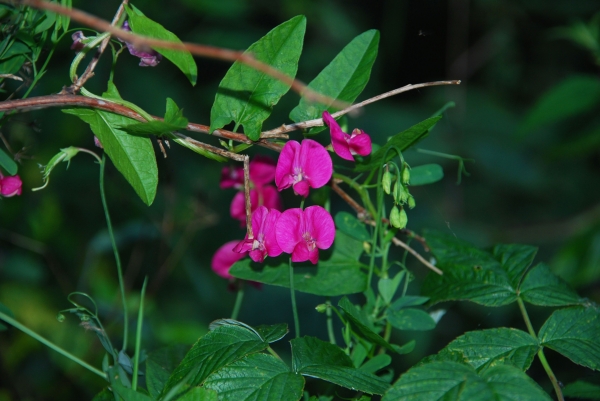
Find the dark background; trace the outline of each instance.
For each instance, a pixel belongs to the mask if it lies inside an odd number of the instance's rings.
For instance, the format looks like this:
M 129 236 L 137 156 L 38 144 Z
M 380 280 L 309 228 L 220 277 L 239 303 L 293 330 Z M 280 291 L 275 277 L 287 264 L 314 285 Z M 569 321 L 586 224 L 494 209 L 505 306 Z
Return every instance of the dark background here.
M 370 105 L 349 122 L 350 127 L 361 127 L 379 143 L 429 116 L 449 101 L 457 103 L 418 147 L 475 159 L 466 165 L 470 175 L 457 185 L 457 162 L 409 151 L 404 155 L 409 164 L 436 163 L 444 165 L 445 177 L 440 183 L 411 189 L 418 206 L 409 213 L 409 229 L 419 232 L 425 228 L 441 229 L 485 248 L 499 242 L 532 244 L 540 248 L 536 262 L 545 261 L 584 296 L 600 301 L 600 146 L 597 109 L 523 134 L 522 122 L 538 99 L 553 86 L 576 74 L 599 75 L 592 53 L 569 40 L 555 38 L 554 29 L 579 21 L 588 22 L 599 9 L 600 1 L 539 1 L 462 0 L 382 1 L 375 6 L 363 1 L 257 0 L 180 0 L 169 2 L 145 1 L 134 2 L 144 13 L 178 35 L 181 40 L 243 50 L 275 26 L 301 13 L 308 18 L 306 38 L 297 77 L 307 83 L 356 35 L 373 28 L 381 31 L 379 54 L 369 83 L 359 101 L 407 84 L 450 79 L 463 80 L 459 87 L 432 87 L 410 92 Z M 0 301 L 12 309 L 19 321 L 99 368 L 103 351 L 93 333 L 83 331 L 74 315 L 61 324 L 55 318 L 58 311 L 69 307 L 66 297 L 71 291 L 84 291 L 93 296 L 115 345 L 120 347 L 122 318 L 114 259 L 107 237 L 98 186 L 98 167 L 89 156 L 78 155 L 66 171 L 64 163 L 54 171 L 49 187 L 37 193 L 29 190 L 42 184 L 38 164 L 45 164 L 61 147 L 78 146 L 94 150 L 92 133 L 84 123 L 53 108 L 19 115 L 1 129 L 13 149 L 27 148 L 19 171 L 25 185 L 22 196 L 0 200 Z M 218 189 L 221 165 L 173 144 L 165 160 L 156 149 L 159 168 L 159 192 L 152 206 L 146 207 L 110 163 L 107 169 L 106 190 L 124 267 L 133 330 L 143 276 L 149 277 L 143 347 L 150 351 L 164 345 L 193 342 L 207 331 L 209 321 L 230 315 L 236 295 L 210 270 L 210 257 L 226 241 L 243 238 L 244 230 L 229 217 L 228 207 L 235 191 Z M 89 399 L 104 386 L 102 380 L 12 328 L 0 334 L 0 400 Z M 197 57 L 199 83 L 193 89 L 183 74 L 165 60 L 154 68 L 137 67 L 139 60 L 125 53 L 118 60 L 114 81 L 123 97 L 155 115 L 163 115 L 166 96 L 173 98 L 190 121 L 207 124 L 215 91 L 229 64 Z M 436 352 L 464 331 L 502 326 L 525 328 L 515 305 L 494 309 L 463 303 L 441 305 L 447 312 L 433 332 L 399 334 L 391 339 L 398 344 L 417 337 L 417 350 L 394 360 L 395 377 L 424 356 Z M 251 325 L 292 322 L 288 289 L 265 286 L 260 291 L 248 286 L 239 319 Z M 56 93 L 69 84 L 68 67 L 74 55 L 64 39 L 33 96 Z M 313 310 L 324 298 L 298 293 L 303 334 L 325 337 L 325 318 Z M 549 351 L 548 358 L 563 383 L 591 374 Z M 299 100 L 297 93 L 287 93 L 265 124 L 265 130 L 289 122 L 287 115 Z M 75 6 L 110 21 L 119 3 L 114 1 L 75 2 Z M 106 53 L 86 87 L 96 94 L 104 91 L 110 68 L 110 53 Z M 409 294 L 417 294 L 426 268 L 410 261 L 417 280 L 409 288 Z M 540 366 L 535 363 L 529 373 L 545 388 L 551 388 Z M 538 329 L 551 310 L 531 308 L 533 324 Z M 349 210 L 334 194 L 332 210 Z M 274 345 L 283 356 L 289 351 L 286 340 Z M 215 138 L 189 134 L 214 145 Z

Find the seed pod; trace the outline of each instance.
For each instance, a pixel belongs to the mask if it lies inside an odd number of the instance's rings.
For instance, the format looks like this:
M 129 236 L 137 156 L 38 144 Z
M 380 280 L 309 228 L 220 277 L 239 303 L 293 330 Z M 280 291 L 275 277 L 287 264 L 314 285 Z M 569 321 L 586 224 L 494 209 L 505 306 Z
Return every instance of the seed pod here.
M 409 184 L 410 180 L 410 172 L 407 164 L 404 164 L 404 167 L 402 171 L 402 180 L 403 184 Z
M 317 312 L 321 313 L 325 313 L 327 309 L 327 305 L 325 304 L 320 304 L 315 307 L 315 308 Z
M 407 202 L 410 209 L 413 209 L 416 205 L 416 204 L 415 200 L 413 196 L 409 194 L 408 200 Z
M 400 228 L 401 222 L 400 212 L 397 206 L 393 206 L 390 213 L 390 217 L 389 217 L 391 225 L 396 228 Z
M 383 173 L 382 182 L 382 186 L 385 193 L 389 195 L 391 191 L 391 173 L 387 170 Z

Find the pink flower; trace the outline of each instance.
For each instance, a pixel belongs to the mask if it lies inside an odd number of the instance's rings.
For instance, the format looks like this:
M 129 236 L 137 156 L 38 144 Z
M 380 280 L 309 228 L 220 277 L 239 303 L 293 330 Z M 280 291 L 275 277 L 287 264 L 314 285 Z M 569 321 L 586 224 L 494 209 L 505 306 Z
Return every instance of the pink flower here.
M 275 235 L 275 229 L 276 223 L 282 213 L 274 209 L 268 209 L 261 205 L 252 215 L 252 224 L 253 238 L 249 238 L 247 233 L 245 239 L 237 244 L 233 251 L 244 253 L 249 252 L 250 257 L 253 261 L 262 263 L 266 256 L 274 257 L 279 256 L 282 252 Z
M 325 148 L 317 142 L 309 139 L 304 139 L 301 144 L 296 141 L 288 141 L 283 148 L 278 160 L 275 173 L 275 181 L 279 191 L 292 186 L 295 193 L 302 196 L 307 197 L 309 193 L 309 187 L 318 188 L 323 186 L 328 183 L 332 176 L 333 168 L 331 157 Z
M 135 56 L 140 58 L 139 66 L 146 67 L 153 67 L 157 65 L 162 59 L 162 55 L 156 51 L 151 49 L 149 51 L 145 51 L 136 49 L 134 45 L 130 43 L 125 41 L 125 43 L 131 55 Z M 127 31 L 131 31 L 128 21 L 125 21 L 122 28 Z
M 22 191 L 22 181 L 18 175 L 12 176 L 8 176 L 4 177 L 0 172 L 0 195 L 7 197 L 11 197 L 17 195 L 21 195 Z
M 310 206 L 303 210 L 296 208 L 287 210 L 282 213 L 276 224 L 276 236 L 279 246 L 283 252 L 290 253 L 293 262 L 299 262 L 310 260 L 313 264 L 317 263 L 319 258 L 318 249 L 328 249 L 333 243 L 335 236 L 335 228 L 333 220 L 330 214 L 322 206 Z
M 220 188 L 222 189 L 231 188 L 235 188 L 239 189 L 243 188 L 244 182 L 244 175 L 242 167 L 232 166 L 224 166 L 221 173 Z
M 228 273 L 232 265 L 239 260 L 245 257 L 247 253 L 238 253 L 233 250 L 239 241 L 229 241 L 220 247 L 215 253 L 211 261 L 211 267 L 214 272 L 218 275 L 224 278 L 229 279 L 234 278 Z
M 263 187 L 258 187 L 250 190 L 251 208 L 251 213 L 255 211 L 260 206 L 264 206 L 269 209 L 275 209 L 281 212 L 282 208 L 282 204 L 280 194 L 273 185 L 267 185 Z M 240 221 L 244 226 L 246 217 L 245 202 L 244 192 L 238 192 L 233 199 L 230 208 L 230 213 L 231 217 Z
M 328 111 L 324 111 L 322 116 L 325 123 L 330 129 L 332 145 L 335 152 L 343 159 L 354 161 L 354 155 L 366 156 L 370 154 L 372 149 L 371 137 L 362 130 L 358 129 L 354 129 L 351 135 L 343 132 L 339 125 Z

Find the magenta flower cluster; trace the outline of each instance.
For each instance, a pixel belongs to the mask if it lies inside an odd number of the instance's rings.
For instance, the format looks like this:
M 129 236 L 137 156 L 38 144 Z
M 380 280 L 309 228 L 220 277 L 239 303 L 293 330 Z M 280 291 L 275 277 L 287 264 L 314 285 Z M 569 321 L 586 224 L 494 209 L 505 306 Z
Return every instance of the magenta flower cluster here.
M 230 279 L 229 269 L 234 263 L 247 255 L 255 262 L 263 262 L 266 257 L 276 257 L 284 253 L 290 254 L 292 262 L 309 261 L 315 265 L 319 259 L 319 249 L 326 250 L 333 244 L 335 236 L 335 226 L 330 213 L 320 206 L 310 206 L 304 209 L 298 208 L 288 209 L 282 212 L 280 195 L 271 184 L 274 179 L 278 192 L 291 187 L 295 194 L 307 198 L 311 188 L 319 188 L 330 182 L 333 172 L 333 164 L 329 152 L 319 143 L 310 139 L 304 139 L 301 143 L 291 140 L 285 144 L 276 164 L 268 157 L 258 156 L 251 161 L 249 169 L 250 180 L 251 218 L 252 236 L 248 232 L 242 241 L 230 241 L 219 248 L 213 257 L 211 267 L 220 276 Z M 348 160 L 354 160 L 353 155 L 367 156 L 371 151 L 371 139 L 363 130 L 356 130 L 350 135 L 343 132 L 338 124 L 328 112 L 323 112 L 323 120 L 330 129 L 333 150 L 341 157 Z M 242 167 L 226 167 L 222 170 L 220 188 L 235 188 L 239 190 L 232 202 L 230 209 L 231 216 L 243 223 L 245 219 L 245 205 L 243 189 L 244 180 Z
M 0 195 L 7 197 L 11 197 L 17 195 L 21 195 L 22 191 L 22 181 L 18 175 L 12 176 L 3 176 L 0 171 Z

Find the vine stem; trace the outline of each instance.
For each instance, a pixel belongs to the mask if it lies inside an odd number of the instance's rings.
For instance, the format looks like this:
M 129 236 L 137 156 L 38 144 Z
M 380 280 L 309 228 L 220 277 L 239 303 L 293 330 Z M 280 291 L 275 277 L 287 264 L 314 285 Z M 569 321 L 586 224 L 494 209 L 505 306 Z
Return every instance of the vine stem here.
M 140 303 L 137 322 L 136 335 L 135 347 L 134 362 L 132 380 L 132 389 L 135 391 L 137 388 L 139 365 L 141 345 L 141 338 L 143 325 L 144 303 L 144 298 L 148 281 L 148 277 L 145 277 L 141 291 L 140 298 Z
M 115 258 L 117 268 L 119 284 L 123 309 L 124 319 L 123 342 L 122 351 L 126 351 L 128 340 L 128 315 L 123 275 L 120 258 L 114 235 L 105 194 L 104 183 L 104 175 L 106 160 L 106 155 L 103 153 L 100 165 L 100 190 L 102 203 L 106 218 L 108 231 Z
M 292 263 L 291 256 L 289 262 L 289 266 L 290 288 L 291 300 L 293 313 L 295 328 L 295 334 L 296 338 L 300 338 L 300 327 L 298 314 L 297 309 L 295 293 L 294 284 L 294 279 Z
M 231 315 L 231 319 L 233 320 L 237 320 L 244 296 L 244 293 L 243 282 L 240 282 L 240 286 L 238 290 L 233 310 Z
M 106 375 L 101 371 L 63 349 L 53 343 L 17 321 L 4 313 L 0 311 L 0 319 L 25 333 L 51 349 L 57 352 L 87 369 L 101 377 L 107 379 Z
M 564 401 L 564 397 L 559 383 L 550 366 L 543 352 L 543 347 L 540 348 L 537 354 L 539 359 L 551 382 L 554 388 L 558 401 Z M 516 299 L 527 328 L 531 336 L 538 340 L 537 336 L 534 330 L 525 307 L 524 303 L 520 297 Z
M 334 335 L 332 316 L 332 307 L 329 298 L 326 302 L 327 308 L 326 307 L 327 325 L 327 329 L 329 340 L 331 344 L 336 345 L 335 334 Z

